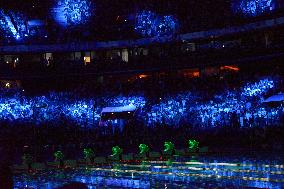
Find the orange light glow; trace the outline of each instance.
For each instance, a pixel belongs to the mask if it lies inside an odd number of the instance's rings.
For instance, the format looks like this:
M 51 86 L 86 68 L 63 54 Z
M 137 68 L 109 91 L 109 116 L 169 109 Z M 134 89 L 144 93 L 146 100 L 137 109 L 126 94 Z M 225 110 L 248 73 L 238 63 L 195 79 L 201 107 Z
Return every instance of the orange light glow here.
M 229 70 L 237 71 L 241 70 L 237 67 L 233 66 L 225 66 L 221 67 L 221 70 Z
M 200 72 L 193 72 L 193 76 L 195 77 L 199 77 L 200 76 Z
M 149 77 L 146 75 L 139 75 L 140 80 L 141 79 Z
M 198 69 L 187 69 L 189 70 L 184 70 L 179 73 L 182 74 L 186 77 L 190 77 L 191 78 L 196 77 L 200 77 L 200 73 Z

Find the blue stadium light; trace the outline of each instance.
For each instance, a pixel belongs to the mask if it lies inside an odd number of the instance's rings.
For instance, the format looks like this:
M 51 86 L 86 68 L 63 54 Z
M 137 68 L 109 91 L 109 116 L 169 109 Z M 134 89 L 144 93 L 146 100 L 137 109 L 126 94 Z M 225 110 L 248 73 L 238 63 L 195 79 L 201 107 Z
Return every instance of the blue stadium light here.
M 276 4 L 275 0 L 236 0 L 232 2 L 232 8 L 235 13 L 242 14 L 245 16 L 253 17 L 258 16 L 266 12 L 270 12 L 274 10 L 276 6 Z
M 95 7 L 91 0 L 58 0 L 56 4 L 52 10 L 51 9 L 51 13 L 57 23 L 64 27 L 69 26 L 73 26 L 86 24 L 93 15 L 95 10 Z
M 157 14 L 151 11 L 148 11 L 144 10 L 140 12 L 139 12 L 136 17 L 135 30 L 142 35 L 146 37 L 151 37 L 157 35 L 157 24 L 159 19 Z
M 11 12 L 12 11 L 6 12 L 0 9 L 0 27 L 2 31 L 5 35 L 5 37 L 9 38 L 13 38 L 17 40 L 20 40 L 24 34 L 24 33 L 28 33 L 27 30 L 26 23 L 25 25 L 26 20 L 25 16 L 19 13 Z
M 174 16 L 170 15 L 166 16 L 164 16 L 162 20 L 159 23 L 157 31 L 159 36 L 161 36 L 170 35 L 174 33 L 178 30 L 179 26 L 178 21 Z
M 146 37 L 150 37 L 163 36 L 170 35 L 174 33 L 178 30 L 178 21 L 175 17 L 171 15 L 165 16 L 162 17 L 151 11 L 147 11 L 146 10 L 139 12 L 136 17 L 135 30 L 143 36 Z

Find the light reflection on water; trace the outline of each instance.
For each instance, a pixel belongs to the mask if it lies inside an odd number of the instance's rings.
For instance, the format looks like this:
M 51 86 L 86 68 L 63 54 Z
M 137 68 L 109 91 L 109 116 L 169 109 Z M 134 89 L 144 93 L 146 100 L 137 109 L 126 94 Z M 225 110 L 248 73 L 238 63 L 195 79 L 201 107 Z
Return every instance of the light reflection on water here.
M 284 164 L 277 162 L 247 161 L 235 162 L 231 163 L 222 161 L 201 161 L 197 162 L 181 161 L 174 161 L 172 166 L 166 166 L 166 162 L 156 161 L 149 161 L 143 166 L 136 164 L 121 164 L 117 170 L 110 166 L 85 169 L 80 169 L 65 171 L 46 171 L 36 175 L 31 175 L 23 174 L 15 176 L 15 188 L 44 188 L 49 189 L 59 187 L 69 182 L 76 181 L 84 183 L 90 188 L 104 187 L 111 188 L 117 187 L 122 188 L 166 188 L 181 188 L 189 185 L 193 188 L 231 187 L 245 187 L 268 188 L 279 189 L 284 187 Z

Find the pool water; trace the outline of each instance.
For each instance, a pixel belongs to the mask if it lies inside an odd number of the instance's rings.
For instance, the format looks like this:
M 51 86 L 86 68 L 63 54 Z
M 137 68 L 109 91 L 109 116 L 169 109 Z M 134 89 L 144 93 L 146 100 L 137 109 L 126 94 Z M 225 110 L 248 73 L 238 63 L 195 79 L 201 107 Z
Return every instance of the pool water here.
M 71 170 L 50 170 L 35 174 L 21 174 L 15 175 L 15 188 L 41 188 L 48 189 L 60 187 L 67 183 L 74 181 L 85 183 L 90 189 L 97 188 L 194 188 L 244 188 L 268 188 L 277 189 L 284 188 L 284 168 L 283 159 L 279 157 L 273 160 L 262 160 L 255 158 L 258 160 L 253 160 L 241 158 L 218 158 L 209 157 L 205 158 L 176 159 L 170 162 L 164 161 L 145 161 L 141 163 L 117 163 L 107 166 L 70 169 Z

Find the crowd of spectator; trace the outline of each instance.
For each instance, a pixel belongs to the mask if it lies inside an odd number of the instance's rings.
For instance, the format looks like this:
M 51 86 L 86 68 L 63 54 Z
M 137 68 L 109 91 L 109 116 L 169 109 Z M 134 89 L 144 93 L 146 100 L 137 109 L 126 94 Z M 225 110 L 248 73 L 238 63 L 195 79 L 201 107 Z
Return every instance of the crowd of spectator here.
M 25 91 L 14 89 L 2 89 L 0 101 L 0 131 L 1 141 L 0 150 L 11 156 L 21 152 L 21 147 L 25 145 L 38 148 L 37 153 L 50 154 L 57 149 L 65 151 L 67 156 L 74 154 L 85 146 L 93 146 L 98 152 L 108 153 L 113 145 L 120 144 L 126 149 L 135 150 L 141 141 L 147 143 L 154 149 L 160 149 L 163 141 L 171 139 L 178 146 L 183 146 L 189 136 L 197 138 L 205 145 L 217 145 L 220 150 L 221 146 L 232 145 L 239 147 L 256 146 L 268 149 L 275 144 L 274 150 L 279 148 L 279 138 L 283 124 L 283 116 L 284 110 L 283 103 L 267 104 L 263 101 L 270 96 L 283 91 L 283 76 L 260 76 L 248 78 L 241 76 L 221 78 L 217 77 L 192 79 L 166 78 L 157 80 L 145 78 L 122 84 L 111 82 L 100 89 L 96 86 L 90 91 L 90 86 L 81 84 L 77 90 L 61 92 L 56 91 L 38 95 L 30 95 Z M 113 107 L 126 106 L 131 104 L 137 107 L 134 116 L 122 122 L 114 119 L 102 123 L 101 112 L 104 107 Z M 47 158 L 43 155 L 37 158 Z M 124 124 L 121 130 L 121 123 Z
M 24 121 L 38 125 L 47 122 L 57 122 L 64 119 L 74 122 L 80 126 L 89 127 L 97 127 L 101 121 L 101 113 L 103 108 L 108 107 L 119 107 L 133 105 L 138 109 L 136 116 L 140 118 L 148 126 L 154 126 L 158 123 L 161 123 L 177 127 L 183 123 L 191 124 L 197 127 L 210 127 L 235 125 L 251 127 L 258 125 L 264 126 L 271 125 L 280 125 L 279 121 L 284 111 L 284 108 L 280 101 L 277 106 L 272 107 L 263 103 L 265 96 L 269 91 L 282 92 L 277 89 L 280 81 L 274 78 L 262 78 L 255 82 L 246 84 L 245 86 L 225 91 L 219 91 L 209 98 L 205 99 L 203 94 L 196 91 L 187 91 L 161 96 L 158 102 L 153 102 L 152 98 L 144 95 L 125 95 L 111 96 L 107 95 L 90 97 L 86 98 L 77 96 L 71 92 L 51 92 L 46 95 L 28 97 L 21 91 L 14 92 L 11 96 L 7 94 L 9 92 L 1 92 L 0 111 L 1 120 L 7 121 L 11 123 L 18 121 Z
M 255 83 L 249 83 L 244 87 L 230 91 L 220 92 L 207 101 L 203 100 L 202 96 L 195 95 L 190 93 L 181 94 L 173 96 L 169 96 L 164 99 L 158 104 L 152 106 L 151 110 L 148 114 L 148 124 L 155 124 L 158 122 L 164 122 L 168 124 L 177 126 L 181 124 L 181 122 L 188 122 L 199 127 L 212 127 L 221 126 L 238 125 L 242 127 L 247 126 L 249 127 L 259 125 L 265 126 L 266 125 L 279 125 L 280 116 L 284 113 L 284 108 L 279 101 L 279 106 L 274 107 L 270 107 L 263 104 L 265 93 L 274 88 L 277 82 L 270 79 L 262 79 Z

